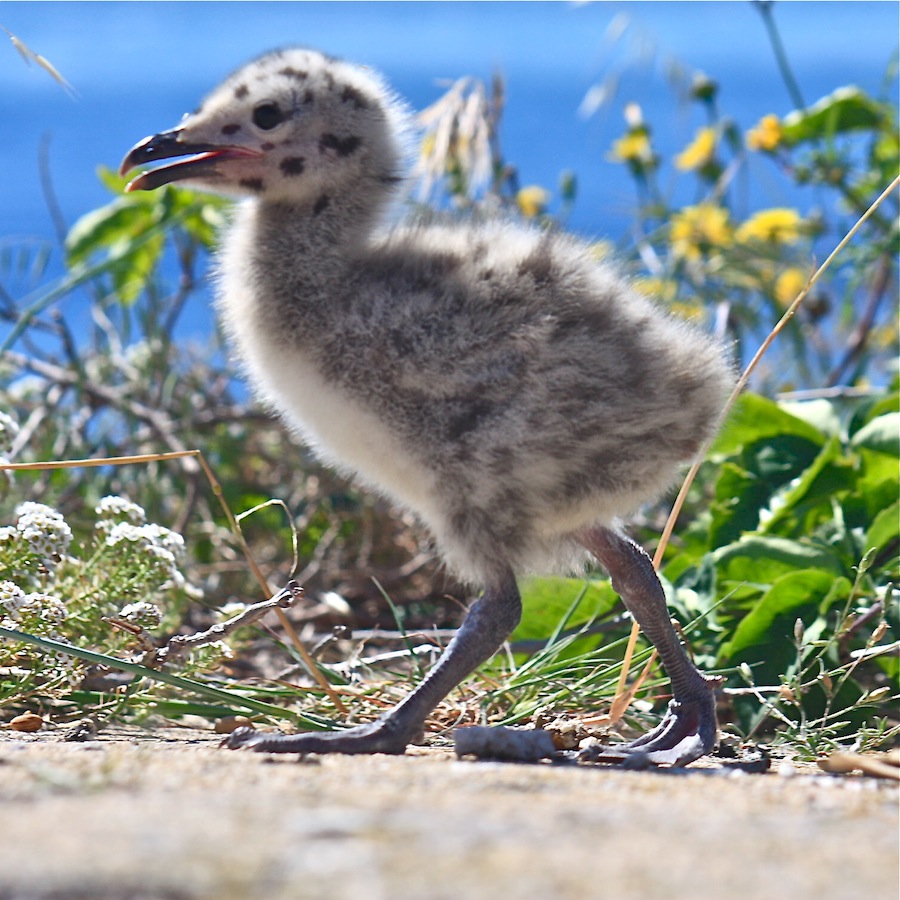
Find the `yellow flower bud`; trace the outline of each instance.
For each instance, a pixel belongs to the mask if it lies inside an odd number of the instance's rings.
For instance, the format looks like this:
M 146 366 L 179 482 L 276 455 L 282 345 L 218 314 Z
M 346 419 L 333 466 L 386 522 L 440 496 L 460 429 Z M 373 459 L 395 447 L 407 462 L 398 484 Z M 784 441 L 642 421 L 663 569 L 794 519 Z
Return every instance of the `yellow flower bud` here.
M 516 202 L 522 214 L 529 218 L 533 218 L 544 212 L 552 196 L 546 189 L 536 185 L 531 185 L 523 188 L 516 194 Z
M 748 149 L 770 152 L 777 148 L 781 142 L 783 135 L 783 129 L 779 118 L 772 113 L 763 117 L 756 126 L 746 133 L 746 142 Z
M 703 253 L 715 248 L 729 245 L 732 241 L 732 233 L 728 210 L 711 203 L 705 203 L 686 207 L 671 215 L 670 241 L 674 255 L 691 260 L 698 260 Z
M 761 241 L 775 243 L 793 244 L 799 239 L 800 230 L 804 223 L 798 212 L 792 209 L 782 208 L 774 208 L 758 212 L 740 226 L 735 235 L 736 239 L 741 242 Z
M 714 156 L 717 140 L 717 131 L 713 128 L 705 127 L 699 129 L 692 143 L 675 157 L 675 167 L 683 171 L 698 169 L 710 163 Z
M 776 280 L 774 288 L 774 296 L 777 303 L 784 308 L 788 307 L 797 297 L 806 285 L 807 281 L 807 274 L 803 269 L 792 267 L 782 272 Z

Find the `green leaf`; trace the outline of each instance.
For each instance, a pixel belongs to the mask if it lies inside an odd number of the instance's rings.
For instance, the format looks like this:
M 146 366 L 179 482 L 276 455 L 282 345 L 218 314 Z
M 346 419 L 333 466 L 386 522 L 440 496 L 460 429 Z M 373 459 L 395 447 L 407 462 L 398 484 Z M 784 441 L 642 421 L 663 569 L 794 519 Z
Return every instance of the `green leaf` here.
M 825 548 L 784 538 L 751 534 L 728 546 L 715 551 L 711 556 L 719 572 L 719 581 L 741 582 L 768 585 L 784 575 L 802 569 L 819 569 L 830 578 L 843 574 L 843 568 L 839 560 Z
M 106 166 L 101 165 L 97 167 L 96 173 L 98 178 L 107 190 L 117 197 L 121 197 L 124 193 L 125 188 L 132 176 L 123 176 Z
M 804 438 L 820 446 L 825 442 L 826 436 L 812 425 L 786 411 L 773 401 L 757 394 L 747 393 L 740 397 L 725 422 L 717 439 L 712 448 L 713 454 L 733 455 L 744 446 L 765 438 L 784 435 L 792 435 Z
M 882 511 L 892 505 L 900 493 L 900 475 L 897 459 L 892 455 L 860 447 L 857 452 L 861 465 L 853 490 L 844 497 L 842 504 L 849 523 L 854 527 L 867 528 Z
M 746 444 L 739 453 L 737 462 L 725 461 L 715 485 L 715 497 L 711 507 L 709 542 L 710 550 L 736 541 L 742 533 L 760 530 L 761 513 L 766 507 L 783 506 L 784 500 L 777 495 L 808 469 L 820 454 L 820 444 L 795 434 L 777 434 Z
M 815 624 L 826 607 L 842 596 L 846 596 L 851 586 L 847 578 L 835 579 L 831 573 L 815 568 L 790 572 L 779 578 L 738 625 L 731 641 L 721 649 L 720 663 L 737 664 L 741 662 L 766 664 L 767 677 L 772 678 L 784 674 L 794 655 L 794 622 L 801 617 L 807 630 Z
M 781 409 L 810 424 L 823 434 L 830 436 L 837 436 L 841 434 L 841 424 L 838 412 L 833 403 L 825 399 L 815 399 L 798 402 L 784 402 L 780 405 Z
M 885 414 L 900 411 L 900 394 L 893 390 L 886 393 L 878 393 L 870 397 L 864 398 L 857 403 L 848 424 L 848 432 L 851 437 L 864 425 Z
M 900 539 L 900 501 L 897 501 L 877 514 L 866 534 L 865 542 L 866 550 L 872 548 L 879 551 Z
M 759 510 L 767 504 L 770 494 L 768 486 L 754 475 L 734 463 L 728 462 L 723 464 L 715 486 L 715 497 L 711 507 L 711 519 L 709 533 L 709 549 L 718 548 L 737 540 L 743 532 L 755 531 L 759 522 Z
M 851 443 L 854 448 L 863 447 L 900 458 L 900 412 L 890 412 L 874 419 L 859 429 L 853 437 Z
M 120 303 L 128 305 L 134 302 L 145 288 L 163 251 L 165 240 L 163 234 L 158 236 L 136 248 L 131 240 L 119 248 L 124 258 L 121 264 L 112 268 L 113 284 Z M 110 256 L 114 255 L 112 250 Z
M 521 584 L 523 615 L 520 623 L 513 635 L 513 640 L 539 640 L 547 638 L 559 627 L 562 620 L 566 620 L 564 627 L 572 628 L 609 613 L 617 604 L 618 596 L 607 581 L 535 576 L 523 580 Z
M 880 129 L 885 121 L 885 111 L 882 105 L 857 87 L 850 86 L 840 88 L 808 108 L 791 112 L 784 118 L 782 140 L 790 146 L 805 141 L 816 141 L 829 138 L 836 134 L 868 129 Z
M 833 501 L 843 492 L 852 491 L 857 476 L 851 460 L 844 455 L 840 440 L 836 436 L 826 444 L 811 465 L 803 472 L 798 481 L 781 499 L 781 503 L 761 529 L 770 534 L 793 534 L 808 533 L 823 520 L 830 520 L 833 516 Z
M 134 204 L 125 199 L 121 199 L 86 214 L 77 220 L 68 233 L 65 243 L 68 265 L 74 266 L 85 261 L 95 253 L 105 250 L 122 241 L 130 243 L 136 235 L 156 224 L 151 208 Z

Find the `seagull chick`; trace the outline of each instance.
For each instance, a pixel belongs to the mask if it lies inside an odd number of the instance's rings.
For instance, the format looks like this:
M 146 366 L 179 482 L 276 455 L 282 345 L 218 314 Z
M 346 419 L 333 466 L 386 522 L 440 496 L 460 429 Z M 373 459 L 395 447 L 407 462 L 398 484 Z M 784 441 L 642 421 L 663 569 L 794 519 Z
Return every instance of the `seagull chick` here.
M 707 337 L 668 317 L 572 237 L 502 221 L 416 222 L 388 229 L 383 220 L 402 180 L 407 113 L 383 81 L 373 72 L 303 48 L 269 53 L 237 71 L 174 128 L 144 139 L 127 154 L 121 170 L 170 159 L 138 176 L 127 189 L 147 191 L 172 182 L 243 197 L 218 255 L 218 309 L 257 395 L 281 414 L 320 458 L 416 513 L 432 532 L 449 570 L 483 592 L 427 678 L 395 708 L 373 723 L 325 734 L 270 735 L 243 728 L 232 735 L 228 746 L 271 752 L 400 753 L 421 734 L 427 714 L 468 674 L 494 654 L 519 622 L 521 607 L 516 575 L 528 572 L 578 572 L 593 557 L 608 571 L 625 604 L 658 650 L 674 695 L 662 725 L 632 744 L 602 749 L 597 758 L 621 762 L 636 754 L 652 763 L 683 764 L 707 753 L 716 743 L 715 684 L 691 663 L 670 622 L 663 591 L 647 555 L 620 531 L 617 521 L 670 486 L 679 468 L 712 436 L 735 378 L 721 348 Z

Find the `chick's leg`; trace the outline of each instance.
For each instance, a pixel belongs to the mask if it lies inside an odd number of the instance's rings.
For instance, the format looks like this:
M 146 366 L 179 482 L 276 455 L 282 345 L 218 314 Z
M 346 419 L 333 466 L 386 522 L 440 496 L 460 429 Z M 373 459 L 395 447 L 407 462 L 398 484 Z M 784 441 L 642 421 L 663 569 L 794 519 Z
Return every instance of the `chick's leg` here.
M 721 679 L 706 676 L 699 671 L 687 654 L 672 625 L 663 589 L 647 554 L 631 540 L 609 529 L 598 527 L 584 531 L 578 536 L 581 543 L 594 554 L 609 574 L 613 586 L 619 593 L 626 607 L 657 650 L 671 682 L 673 698 L 661 724 L 637 740 L 623 745 L 592 748 L 584 758 L 594 761 L 626 763 L 640 759 L 651 764 L 684 765 L 703 756 L 712 750 L 717 740 L 717 726 L 714 691 Z
M 490 658 L 517 625 L 521 614 L 521 602 L 513 572 L 505 572 L 471 607 L 461 627 L 434 667 L 416 689 L 394 708 L 373 722 L 330 733 L 265 734 L 250 728 L 238 728 L 223 744 L 230 749 L 246 748 L 258 752 L 363 754 L 368 753 L 403 753 L 407 745 L 421 735 L 426 717 L 444 697 L 478 666 Z

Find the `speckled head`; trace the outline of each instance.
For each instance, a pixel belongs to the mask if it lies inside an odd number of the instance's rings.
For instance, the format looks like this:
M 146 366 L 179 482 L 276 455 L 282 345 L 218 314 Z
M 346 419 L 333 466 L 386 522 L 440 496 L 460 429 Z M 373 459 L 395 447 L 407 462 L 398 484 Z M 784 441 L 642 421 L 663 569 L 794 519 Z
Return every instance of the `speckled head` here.
M 406 130 L 404 109 L 378 75 L 373 72 L 308 49 L 292 48 L 270 52 L 236 71 L 173 129 L 146 138 L 130 150 L 122 163 L 121 172 L 160 160 L 176 160 L 142 173 L 129 184 L 128 190 L 151 190 L 173 181 L 184 181 L 192 187 L 285 202 L 317 202 L 325 189 L 352 185 L 368 178 L 385 184 L 396 180 L 403 151 L 401 141 Z

